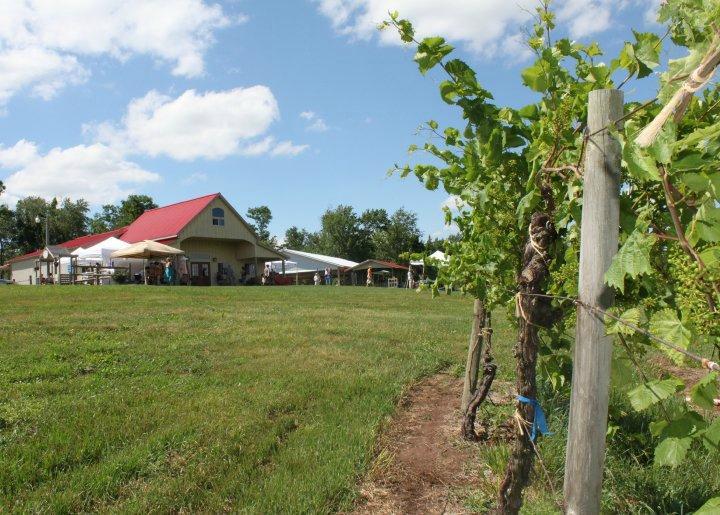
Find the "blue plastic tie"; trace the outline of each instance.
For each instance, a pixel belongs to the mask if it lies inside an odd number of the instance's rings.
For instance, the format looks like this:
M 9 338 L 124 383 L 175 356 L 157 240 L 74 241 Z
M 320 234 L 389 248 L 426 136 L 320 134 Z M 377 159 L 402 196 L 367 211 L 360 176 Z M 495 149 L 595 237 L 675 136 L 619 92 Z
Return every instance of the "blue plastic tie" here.
M 549 436 L 554 434 L 548 430 L 547 422 L 544 411 L 536 399 L 532 399 L 518 394 L 515 399 L 523 403 L 532 405 L 534 409 L 534 417 L 531 434 L 531 439 L 534 443 L 536 439 L 538 430 L 544 436 Z

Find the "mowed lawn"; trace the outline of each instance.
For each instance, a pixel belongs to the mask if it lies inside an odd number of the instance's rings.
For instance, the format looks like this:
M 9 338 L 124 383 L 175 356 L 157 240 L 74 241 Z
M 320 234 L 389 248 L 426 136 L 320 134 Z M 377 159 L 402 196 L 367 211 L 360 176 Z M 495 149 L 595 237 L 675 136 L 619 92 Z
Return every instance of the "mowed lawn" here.
M 458 295 L 435 298 L 405 290 L 323 287 L 174 288 L 170 287 L 0 287 L 0 511 L 172 511 L 321 512 L 346 509 L 352 506 L 357 481 L 371 462 L 375 437 L 394 409 L 402 391 L 420 377 L 464 361 L 471 316 L 471 301 Z

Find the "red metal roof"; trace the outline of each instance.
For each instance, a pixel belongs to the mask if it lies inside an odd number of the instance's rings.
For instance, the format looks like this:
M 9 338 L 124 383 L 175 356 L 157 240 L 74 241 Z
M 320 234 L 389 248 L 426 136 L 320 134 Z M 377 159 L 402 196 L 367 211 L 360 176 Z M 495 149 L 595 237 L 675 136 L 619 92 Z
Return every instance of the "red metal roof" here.
M 391 261 L 380 260 L 376 259 L 368 259 L 350 268 L 349 270 L 364 270 L 368 268 L 368 266 L 382 269 L 385 268 L 403 270 L 408 270 L 408 267 Z
M 111 237 L 119 238 L 128 229 L 128 225 L 124 227 L 102 233 L 87 235 L 59 244 L 61 246 L 71 250 L 81 247 L 88 248 Z
M 190 223 L 211 201 L 220 196 L 219 192 L 209 195 L 146 211 L 128 227 L 126 232 L 122 235 L 121 239 L 129 243 L 134 243 L 145 240 L 155 240 L 170 239 L 176 237 L 182 229 Z
M 391 268 L 395 269 L 408 270 L 408 267 L 391 261 L 379 260 L 372 260 L 388 267 Z
M 57 244 L 57 246 L 64 247 L 71 251 L 80 247 L 87 248 L 103 241 L 111 237 L 120 237 L 127 229 L 127 227 L 122 227 L 117 229 L 101 233 L 83 236 L 61 243 Z M 15 257 L 7 261 L 7 263 L 13 263 L 26 260 L 33 258 L 38 257 L 42 254 L 43 249 L 39 249 L 27 254 Z

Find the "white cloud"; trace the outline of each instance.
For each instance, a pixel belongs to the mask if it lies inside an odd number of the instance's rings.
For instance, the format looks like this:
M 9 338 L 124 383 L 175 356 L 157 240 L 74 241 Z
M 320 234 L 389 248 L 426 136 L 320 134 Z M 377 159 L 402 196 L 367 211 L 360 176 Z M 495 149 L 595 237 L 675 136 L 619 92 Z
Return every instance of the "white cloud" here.
M 198 92 L 189 89 L 176 98 L 161 94 L 154 90 L 130 102 L 121 123 L 117 125 L 107 122 L 85 125 L 82 129 L 98 141 L 127 154 L 142 154 L 154 157 L 162 155 L 178 160 L 186 161 L 200 158 L 211 159 L 220 159 L 233 155 L 256 156 L 265 154 L 278 155 L 296 155 L 308 146 L 284 142 L 276 145 L 274 137 L 267 134 L 271 126 L 280 116 L 277 102 L 270 89 L 263 85 L 222 91 Z
M 657 21 L 658 11 L 663 0 L 639 0 L 641 4 L 644 4 L 646 10 L 644 16 L 646 22 L 650 25 L 656 25 L 659 23 Z
M 557 15 L 558 21 L 567 25 L 572 38 L 580 38 L 595 34 L 607 30 L 611 25 L 612 12 L 614 8 L 621 7 L 618 0 L 565 0 L 558 10 Z
M 55 95 L 57 91 L 67 85 L 83 83 L 87 78 L 90 72 L 83 68 L 74 56 L 62 55 L 54 51 L 38 47 L 26 47 L 28 48 L 0 50 L 0 97 L 0 105 L 4 105 L 16 92 L 27 89 L 33 94 L 47 100 Z
M 187 185 L 191 185 L 206 182 L 208 178 L 207 174 L 202 172 L 195 172 L 182 179 L 182 184 Z
M 395 30 L 377 31 L 377 25 L 388 18 L 388 12 L 397 10 L 402 17 L 412 21 L 416 30 L 416 37 L 421 38 L 434 35 L 442 35 L 451 40 L 462 42 L 475 52 L 486 54 L 494 53 L 497 49 L 497 42 L 510 33 L 517 33 L 518 25 L 528 21 L 530 16 L 528 11 L 533 10 L 538 4 L 537 0 L 479 0 L 475 1 L 459 0 L 447 0 L 440 2 L 432 0 L 316 0 L 321 13 L 329 18 L 334 28 L 340 33 L 359 39 L 367 40 L 377 36 L 385 44 L 402 44 Z
M 271 156 L 296 156 L 304 151 L 309 148 L 309 145 L 296 145 L 289 141 L 283 141 L 275 145 L 271 152 Z
M 89 73 L 77 59 L 82 57 L 108 55 L 123 61 L 135 55 L 145 55 L 172 66 L 172 74 L 180 76 L 193 77 L 201 75 L 204 69 L 203 54 L 213 42 L 213 34 L 216 29 L 245 20 L 241 15 L 232 20 L 225 15 L 219 5 L 207 3 L 203 0 L 173 0 L 170 5 L 167 0 L 95 0 L 87 1 L 21 0 L 1 0 L 0 5 L 0 76 L 4 77 L 0 90 L 0 102 L 5 102 L 20 90 L 28 89 L 44 98 L 52 97 L 62 87 L 85 80 Z
M 279 109 L 275 98 L 270 89 L 263 85 L 224 91 L 200 93 L 190 89 L 175 99 L 152 90 L 143 97 L 131 101 L 119 128 L 108 123 L 85 127 L 85 131 L 94 134 L 97 140 L 129 153 L 140 153 L 152 156 L 165 155 L 178 160 L 191 160 L 199 158 L 218 159 L 233 155 L 260 155 L 272 151 L 274 139 L 266 135 L 271 125 L 279 118 Z
M 99 205 L 119 200 L 134 192 L 133 186 L 161 180 L 159 175 L 142 169 L 139 165 L 125 160 L 119 152 L 102 144 L 83 145 L 67 148 L 54 148 L 44 155 L 38 153 L 36 144 L 22 140 L 9 149 L 0 150 L 0 166 L 13 172 L 3 180 L 7 188 L 8 199 L 12 201 L 27 196 L 40 196 L 47 199 L 57 197 L 83 198 L 93 205 Z
M 18 141 L 14 146 L 7 148 L 0 145 L 0 168 L 9 169 L 15 169 L 23 167 L 27 165 L 38 158 L 38 150 L 36 144 L 23 139 Z
M 323 119 L 319 118 L 318 118 L 310 125 L 305 129 L 312 132 L 324 132 L 328 130 L 329 128 Z
M 388 11 L 398 11 L 401 17 L 410 20 L 414 25 L 418 39 L 430 36 L 441 35 L 454 42 L 460 42 L 473 52 L 487 56 L 499 53 L 514 56 L 518 49 L 522 27 L 531 21 L 531 14 L 539 4 L 538 0 L 447 0 L 440 2 L 436 0 L 315 0 L 321 13 L 329 19 L 337 32 L 355 39 L 367 40 L 377 37 L 384 44 L 402 45 L 400 39 L 394 30 L 377 31 L 377 25 L 388 18 Z M 568 24 L 572 36 L 577 38 L 595 33 L 609 28 L 612 13 L 625 7 L 627 0 L 559 0 L 554 7 L 557 11 L 559 20 Z M 523 49 L 523 56 L 527 55 L 527 51 Z
M 311 122 L 306 128 L 307 131 L 316 132 L 326 132 L 329 128 L 324 120 L 320 117 L 313 111 L 304 111 L 299 114 L 301 118 Z

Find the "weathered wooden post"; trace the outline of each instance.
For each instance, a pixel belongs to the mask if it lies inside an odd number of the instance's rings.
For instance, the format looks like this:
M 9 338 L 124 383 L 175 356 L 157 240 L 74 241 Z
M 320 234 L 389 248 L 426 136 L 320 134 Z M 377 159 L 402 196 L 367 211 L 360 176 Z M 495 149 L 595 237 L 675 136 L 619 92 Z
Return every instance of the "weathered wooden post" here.
M 600 513 L 600 501 L 604 464 L 612 341 L 606 334 L 602 315 L 579 306 L 577 312 L 576 340 L 574 352 L 572 386 L 564 483 L 564 496 L 567 514 L 592 515 Z M 623 93 L 618 90 L 597 90 L 590 93 L 589 98 L 587 130 L 590 136 L 586 146 L 580 252 L 579 285 L 579 300 L 586 305 L 608 309 L 614 300 L 613 291 L 605 285 L 604 276 L 618 248 L 619 220 L 620 144 L 607 128 L 623 116 Z

